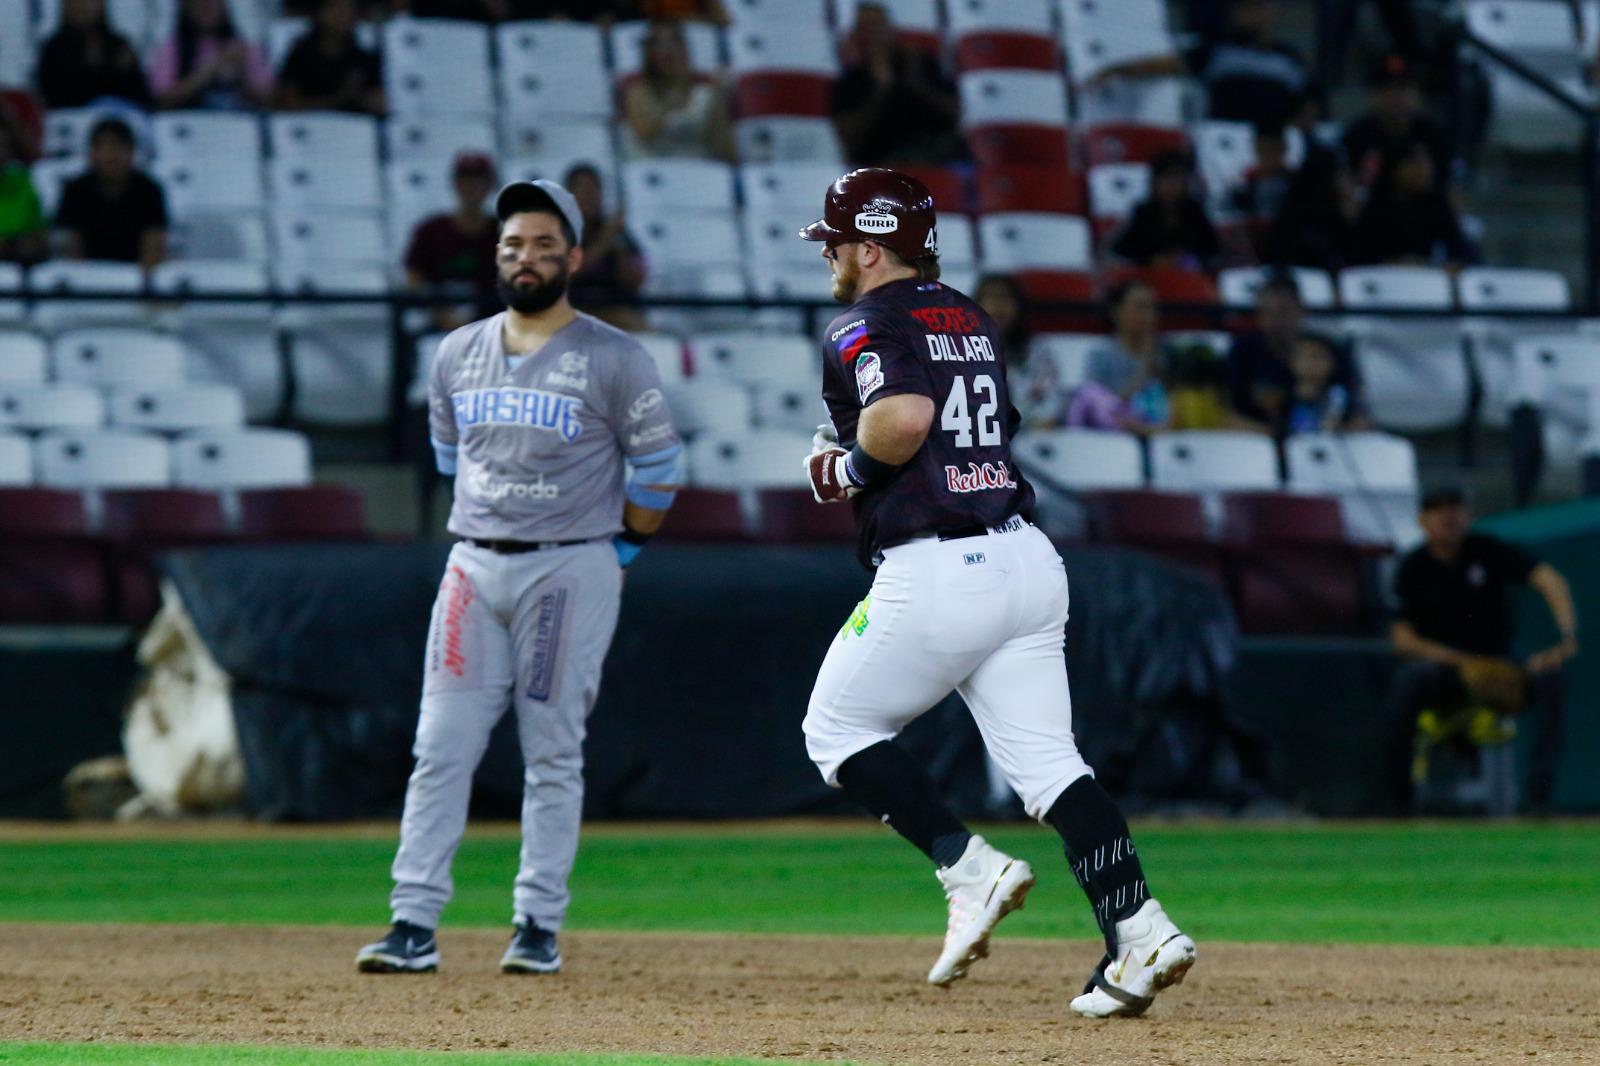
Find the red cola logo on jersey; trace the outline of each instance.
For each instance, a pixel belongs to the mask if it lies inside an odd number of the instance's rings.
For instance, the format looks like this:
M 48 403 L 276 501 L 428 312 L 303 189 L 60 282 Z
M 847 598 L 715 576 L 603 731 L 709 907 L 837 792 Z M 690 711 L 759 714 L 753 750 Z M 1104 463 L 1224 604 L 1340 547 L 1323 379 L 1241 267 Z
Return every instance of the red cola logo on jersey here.
M 938 332 L 967 334 L 981 332 L 982 328 L 980 317 L 970 308 L 955 306 L 949 307 L 927 307 L 910 309 L 908 313 L 928 329 Z
M 1000 462 L 978 464 L 969 461 L 965 473 L 956 465 L 945 465 L 948 492 L 963 494 L 1000 489 L 1016 488 L 1017 484 L 1005 463 Z
M 466 612 L 475 595 L 471 581 L 460 567 L 452 566 L 449 570 L 447 580 L 449 584 L 444 625 L 444 667 L 458 679 L 463 676 L 467 660 L 464 647 L 464 622 Z

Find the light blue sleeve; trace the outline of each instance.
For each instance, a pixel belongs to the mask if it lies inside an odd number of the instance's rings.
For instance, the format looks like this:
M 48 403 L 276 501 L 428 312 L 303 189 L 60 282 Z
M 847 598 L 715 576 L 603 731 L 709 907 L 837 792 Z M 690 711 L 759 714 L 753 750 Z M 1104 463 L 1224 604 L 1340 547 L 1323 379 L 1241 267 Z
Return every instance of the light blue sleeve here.
M 676 487 L 682 484 L 684 475 L 681 459 L 682 445 L 674 444 L 667 448 L 626 459 L 628 470 L 625 495 L 628 500 L 638 506 L 652 510 L 668 510 L 675 497 Z M 671 490 L 652 486 L 672 486 Z

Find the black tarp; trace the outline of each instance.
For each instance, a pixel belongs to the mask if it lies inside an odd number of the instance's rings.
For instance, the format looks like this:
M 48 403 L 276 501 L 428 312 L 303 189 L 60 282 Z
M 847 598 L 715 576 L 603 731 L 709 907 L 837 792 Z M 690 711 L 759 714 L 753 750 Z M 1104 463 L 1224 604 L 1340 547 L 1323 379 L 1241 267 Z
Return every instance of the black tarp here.
M 658 545 L 628 572 L 621 617 L 586 746 L 588 817 L 744 817 L 815 812 L 841 806 L 807 760 L 799 727 L 815 672 L 834 634 L 871 581 L 846 548 Z M 247 776 L 247 807 L 265 819 L 333 819 L 395 815 L 409 769 L 428 612 L 449 546 L 420 544 L 214 549 L 174 554 L 164 564 L 210 652 L 235 681 L 235 714 Z M 1134 799 L 1249 799 L 1252 746 L 1226 717 L 1220 694 L 1233 657 L 1235 626 L 1224 597 L 1198 577 L 1154 559 L 1120 551 L 1067 550 L 1073 605 L 1067 636 L 1076 730 L 1082 751 L 1109 785 Z M 984 792 L 979 735 L 954 697 L 913 725 L 904 738 L 965 811 L 980 806 Z M 515 814 L 522 771 L 509 715 L 497 729 L 476 780 L 476 813 Z

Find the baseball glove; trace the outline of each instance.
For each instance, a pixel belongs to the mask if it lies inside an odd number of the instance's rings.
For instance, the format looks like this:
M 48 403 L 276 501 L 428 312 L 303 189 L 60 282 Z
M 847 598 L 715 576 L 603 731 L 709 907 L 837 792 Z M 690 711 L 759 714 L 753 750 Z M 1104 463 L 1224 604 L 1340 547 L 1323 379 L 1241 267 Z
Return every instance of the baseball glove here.
M 1461 678 L 1473 703 L 1490 707 L 1504 714 L 1516 714 L 1522 710 L 1526 701 L 1526 675 L 1520 667 L 1505 660 L 1488 657 L 1474 657 L 1460 667 Z

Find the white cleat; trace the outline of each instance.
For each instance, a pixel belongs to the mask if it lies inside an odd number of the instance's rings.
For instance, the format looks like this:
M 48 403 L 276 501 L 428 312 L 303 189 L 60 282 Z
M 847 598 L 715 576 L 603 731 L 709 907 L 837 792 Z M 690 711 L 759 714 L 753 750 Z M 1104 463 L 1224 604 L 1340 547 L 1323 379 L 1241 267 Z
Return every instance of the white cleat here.
M 1089 1017 L 1138 1016 L 1148 1009 L 1157 993 L 1182 981 L 1196 960 L 1196 943 L 1172 923 L 1156 900 L 1150 898 L 1133 917 L 1118 922 L 1116 926 L 1117 955 L 1103 960 L 1081 995 L 1072 1000 L 1071 1007 L 1076 1013 Z
M 987 844 L 981 836 L 973 836 L 962 856 L 954 866 L 936 871 L 948 900 L 949 920 L 942 952 L 927 977 L 929 984 L 944 987 L 965 976 L 973 962 L 988 956 L 988 939 L 993 929 L 1004 916 L 1022 907 L 1026 895 L 1036 882 L 1029 863 L 1009 857 Z

